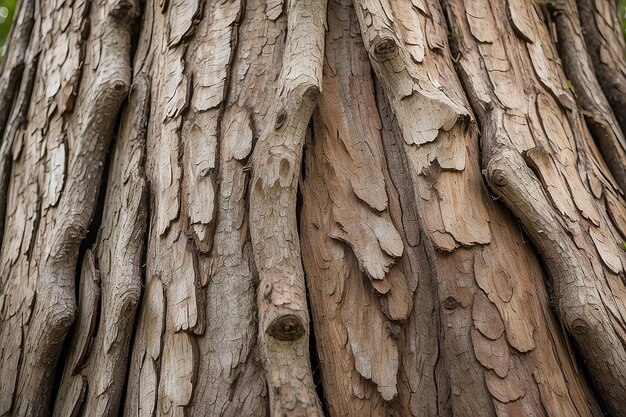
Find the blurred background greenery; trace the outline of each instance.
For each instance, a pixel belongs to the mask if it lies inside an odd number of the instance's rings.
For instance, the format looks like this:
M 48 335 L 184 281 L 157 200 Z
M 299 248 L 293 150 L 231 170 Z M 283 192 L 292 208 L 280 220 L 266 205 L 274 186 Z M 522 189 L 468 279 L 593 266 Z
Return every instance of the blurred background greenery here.
M 6 47 L 6 41 L 10 30 L 11 22 L 13 18 L 14 13 L 17 0 L 0 0 L 0 58 L 4 55 Z
M 622 35 L 623 33 L 625 40 L 626 38 L 626 0 L 620 0 L 619 5 L 619 21 L 622 25 Z

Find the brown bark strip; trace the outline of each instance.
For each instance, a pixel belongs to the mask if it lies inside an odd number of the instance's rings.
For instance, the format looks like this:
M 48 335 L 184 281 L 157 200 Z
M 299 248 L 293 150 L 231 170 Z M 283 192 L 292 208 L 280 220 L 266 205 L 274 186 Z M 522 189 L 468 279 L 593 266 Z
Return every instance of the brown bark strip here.
M 437 3 L 419 4 L 415 10 L 394 2 L 363 2 L 356 3 L 357 13 L 374 69 L 393 111 L 382 112 L 397 117 L 383 117 L 383 139 L 386 146 L 402 144 L 408 161 L 406 168 L 410 174 L 428 254 L 437 288 L 442 330 L 438 339 L 445 340 L 440 353 L 449 377 L 451 411 L 455 415 L 514 415 L 521 414 L 558 416 L 563 409 L 572 415 L 592 415 L 597 412 L 584 385 L 572 385 L 573 366 L 565 353 L 554 350 L 561 342 L 549 333 L 555 326 L 545 314 L 547 299 L 540 279 L 538 262 L 524 245 L 511 219 L 493 205 L 482 184 L 478 163 L 477 129 L 467 125 L 471 114 L 445 49 L 445 38 L 440 26 L 431 22 L 444 21 Z M 434 100 L 436 108 L 447 107 L 434 116 L 420 110 Z M 545 369 L 545 363 L 564 362 L 561 369 Z M 441 367 L 435 367 L 433 373 L 445 388 L 446 379 L 440 377 Z M 437 390 L 443 404 L 441 413 L 446 413 L 446 392 Z M 422 350 L 406 347 L 403 353 L 425 354 Z M 412 414 L 419 415 L 418 407 L 408 407 Z M 423 114 L 422 120 L 415 121 L 414 114 Z M 385 100 L 381 97 L 379 107 L 386 108 Z M 472 16 L 483 16 L 484 12 L 475 11 Z M 388 27 L 395 38 L 386 37 Z M 427 136 L 431 141 L 415 140 Z M 450 120 L 441 119 L 447 113 Z
M 385 130 L 381 134 L 390 177 L 386 182 L 394 184 L 389 189 L 390 210 L 395 224 L 402 224 L 401 232 L 404 236 L 405 252 L 401 260 L 401 266 L 406 276 L 419 281 L 414 295 L 413 308 L 405 324 L 399 326 L 397 341 L 400 358 L 398 378 L 398 397 L 391 405 L 395 413 L 404 416 L 426 416 L 451 417 L 450 384 L 445 366 L 442 349 L 445 344 L 440 341 L 440 315 L 436 284 L 430 261 L 426 252 L 427 239 L 422 234 L 422 230 L 418 214 L 412 177 L 407 168 L 409 164 L 404 149 L 404 142 L 400 135 L 392 134 L 389 130 L 393 118 L 389 106 L 378 96 L 378 106 Z
M 117 416 L 127 372 L 127 361 L 136 308 L 141 292 L 141 264 L 146 224 L 146 184 L 143 172 L 145 141 L 145 130 L 149 108 L 149 84 L 145 76 L 140 74 L 134 81 L 112 155 L 102 224 L 94 250 L 96 254 L 94 267 L 98 267 L 100 298 L 100 303 L 91 307 L 100 310 L 96 333 L 94 328 L 95 322 L 86 328 L 79 325 L 85 320 L 79 307 L 76 329 L 57 398 L 53 415 L 61 417 L 69 414 L 67 410 L 81 410 L 75 415 L 94 416 Z M 79 305 L 93 303 L 79 295 Z
M 426 22 L 437 13 L 437 9 L 423 4 L 424 12 L 386 1 L 358 1 L 355 5 L 365 44 L 375 72 L 393 110 L 387 114 L 395 114 L 399 128 L 398 135 L 406 153 L 422 228 L 428 239 L 427 246 L 432 263 L 433 275 L 438 286 L 438 300 L 449 307 L 442 312 L 442 322 L 446 341 L 444 356 L 451 361 L 446 361 L 452 392 L 457 394 L 451 405 L 454 415 L 488 413 L 491 407 L 491 398 L 483 381 L 483 368 L 474 356 L 469 331 L 471 324 L 471 294 L 476 288 L 472 265 L 473 252 L 462 247 L 477 243 L 488 244 L 492 238 L 488 223 L 489 216 L 482 202 L 481 191 L 466 161 L 466 141 L 473 136 L 466 134 L 465 120 L 471 114 L 454 86 L 456 82 L 449 62 L 437 52 L 444 44 L 439 32 L 435 31 L 428 32 Z M 391 135 L 391 120 L 387 120 L 385 137 Z M 414 117 L 423 108 L 429 108 L 422 118 Z M 385 102 L 381 95 L 378 106 Z M 463 367 L 456 365 L 457 361 L 464 363 Z M 427 39 L 431 39 L 432 47 L 428 43 Z
M 616 415 L 622 415 L 626 405 L 626 352 L 624 345 L 624 303 L 623 266 L 626 262 L 624 254 L 617 246 L 620 238 L 601 200 L 603 195 L 608 197 L 619 193 L 598 164 L 597 152 L 580 116 L 573 105 L 574 101 L 565 83 L 565 77 L 557 65 L 556 54 L 547 31 L 536 10 L 529 8 L 526 14 L 518 16 L 534 35 L 532 43 L 508 22 L 506 2 L 495 0 L 489 2 L 490 11 L 482 8 L 481 21 L 477 21 L 479 2 L 472 0 L 450 2 L 451 19 L 459 41 L 459 67 L 470 97 L 477 110 L 483 129 L 483 166 L 492 189 L 507 205 L 522 223 L 541 254 L 553 281 L 553 298 L 561 319 L 572 335 L 609 410 Z M 512 86 L 506 93 L 486 88 L 485 81 Z
M 329 32 L 326 39 L 323 90 L 314 122 L 313 146 L 306 153 L 307 169 L 303 189 L 302 240 L 303 258 L 312 305 L 316 339 L 321 362 L 326 398 L 333 415 L 384 415 L 390 411 L 388 402 L 397 396 L 397 379 L 399 358 L 395 335 L 398 324 L 393 322 L 406 319 L 412 308 L 412 298 L 417 282 L 417 276 L 406 276 L 398 263 L 405 249 L 402 235 L 391 220 L 388 191 L 391 185 L 385 164 L 370 67 L 358 28 L 358 22 L 350 1 L 332 1 L 328 8 Z
M 288 5 L 288 27 L 285 53 L 274 106 L 271 112 L 275 119 L 275 124 L 266 126 L 255 147 L 252 163 L 253 170 L 250 201 L 251 239 L 260 278 L 258 299 L 261 348 L 270 392 L 271 414 L 276 417 L 285 413 L 299 413 L 312 416 L 322 414 L 314 388 L 310 368 L 308 342 L 309 324 L 305 288 L 295 214 L 296 194 L 305 132 L 321 88 L 326 2 L 291 1 Z
M 594 72 L 591 58 L 588 53 L 580 23 L 577 6 L 575 0 L 556 0 L 550 3 L 552 18 L 556 25 L 558 36 L 558 46 L 564 69 L 573 86 L 576 97 L 586 112 L 586 119 L 597 143 L 602 157 L 607 164 L 612 174 L 622 190 L 626 190 L 626 140 L 600 85 Z M 527 22 L 523 17 L 520 13 L 519 20 Z M 517 1 L 509 0 L 509 7 Z
M 621 127 L 623 133 L 626 134 L 626 43 L 619 23 L 617 11 L 617 2 L 610 0 L 577 0 L 583 32 L 589 53 L 592 59 L 596 75 Z

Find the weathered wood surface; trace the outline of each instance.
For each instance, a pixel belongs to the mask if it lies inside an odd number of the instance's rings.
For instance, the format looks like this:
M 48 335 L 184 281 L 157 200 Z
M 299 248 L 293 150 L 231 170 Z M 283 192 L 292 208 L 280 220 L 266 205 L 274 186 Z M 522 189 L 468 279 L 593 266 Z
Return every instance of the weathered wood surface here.
M 0 81 L 0 416 L 570 416 L 623 415 L 626 409 L 626 242 L 625 45 L 616 23 L 612 0 L 557 0 L 543 4 L 522 0 L 156 0 L 62 0 L 45 2 L 21 1 Z

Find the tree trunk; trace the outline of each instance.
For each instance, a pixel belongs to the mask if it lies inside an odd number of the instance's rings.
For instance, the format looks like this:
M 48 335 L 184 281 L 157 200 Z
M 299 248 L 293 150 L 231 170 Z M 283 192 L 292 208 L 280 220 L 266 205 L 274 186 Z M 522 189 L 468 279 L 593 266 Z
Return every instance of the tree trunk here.
M 614 0 L 553 0 L 545 4 L 522 0 L 162 0 L 143 4 L 135 0 L 20 1 L 0 81 L 0 416 L 543 416 L 616 417 L 626 414 L 626 51 L 617 20 Z

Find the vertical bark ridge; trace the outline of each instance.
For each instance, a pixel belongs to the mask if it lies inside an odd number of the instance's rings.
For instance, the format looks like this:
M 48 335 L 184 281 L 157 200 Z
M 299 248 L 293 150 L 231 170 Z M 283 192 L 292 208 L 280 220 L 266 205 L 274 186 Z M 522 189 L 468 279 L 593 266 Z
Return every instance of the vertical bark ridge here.
M 454 78 L 443 81 L 443 77 L 453 75 L 450 71 L 440 74 L 436 65 L 440 59 L 434 50 L 446 46 L 435 31 L 426 38 L 425 27 L 433 12 L 424 4 L 420 4 L 424 12 L 403 5 L 374 1 L 370 2 L 354 2 L 366 47 L 375 72 L 389 98 L 392 113 L 396 116 L 408 161 L 422 226 L 430 245 L 445 251 L 453 251 L 459 246 L 477 242 L 485 244 L 492 240 L 484 207 L 479 204 L 470 204 L 460 211 L 453 197 L 465 195 L 467 190 L 454 192 L 446 187 L 464 187 L 469 184 L 466 180 L 456 180 L 457 171 L 464 175 L 466 166 L 464 136 L 464 120 L 470 113 L 457 96 L 458 90 L 447 96 L 447 90 L 438 89 L 437 85 L 454 82 Z M 448 349 L 443 355 L 461 359 L 466 369 L 450 365 L 448 369 L 453 392 L 460 394 L 460 400 L 451 402 L 453 413 L 472 415 L 492 407 L 490 398 L 483 381 L 483 369 L 473 355 L 469 331 L 471 324 L 471 308 L 460 308 L 442 316 Z M 432 265 L 439 288 L 438 293 L 456 307 L 471 307 L 470 289 L 462 289 L 473 282 L 473 271 L 467 267 L 472 255 L 462 248 L 454 252 L 455 260 Z M 417 119 L 411 115 L 422 108 L 430 108 L 432 112 Z M 462 218 L 471 215 L 474 229 L 466 229 Z M 424 207 L 420 200 L 430 201 L 431 205 Z M 437 197 L 428 195 L 438 189 Z M 463 279 L 458 288 L 454 281 Z M 474 402 L 466 401 L 466 396 L 472 397 Z M 433 48 L 428 45 L 429 38 Z M 447 65 L 442 59 L 440 64 Z
M 146 225 L 146 207 L 147 191 L 143 167 L 145 156 L 145 131 L 149 109 L 149 83 L 145 76 L 141 75 L 135 78 L 113 150 L 102 223 L 92 255 L 90 250 L 83 261 L 83 272 L 79 289 L 77 322 L 56 401 L 53 416 L 118 416 L 123 387 L 126 380 L 128 355 L 136 308 L 140 298 L 142 278 L 141 266 Z
M 28 45 L 25 50 L 20 50 L 20 55 L 23 54 L 24 66 L 19 82 L 12 84 L 12 88 L 19 86 L 14 102 L 10 93 L 4 96 L 6 100 L 1 105 L 12 106 L 7 115 L 8 119 L 3 127 L 0 139 L 0 194 L 3 198 L 0 202 L 0 236 L 4 236 L 5 214 L 6 214 L 8 190 L 11 174 L 11 169 L 13 162 L 19 155 L 25 125 L 38 66 L 39 56 L 38 46 L 39 42 L 39 27 L 31 27 Z M 20 25 L 20 31 L 23 29 L 18 17 L 16 25 Z M 4 70 L 3 77 L 10 70 Z M 35 21 L 34 12 L 31 18 Z M 0 239 L 0 249 L 2 244 L 2 239 Z M 5 58 L 5 65 L 9 58 Z M 0 281 L 0 288 L 3 282 Z
M 132 3 L 121 2 L 97 2 L 92 8 L 85 2 L 41 5 L 40 23 L 35 25 L 41 32 L 41 57 L 37 74 L 51 74 L 48 78 L 40 77 L 36 80 L 30 105 L 27 132 L 23 141 L 14 143 L 15 165 L 24 164 L 25 169 L 14 170 L 10 187 L 20 187 L 22 192 L 9 200 L 7 232 L 10 237 L 15 233 L 14 227 L 25 228 L 21 240 L 13 239 L 2 256 L 3 274 L 7 279 L 3 292 L 2 324 L 0 330 L 4 352 L 12 352 L 13 358 L 2 358 L 3 395 L 0 415 L 45 415 L 48 411 L 51 387 L 57 360 L 64 337 L 75 316 L 74 282 L 76 261 L 80 242 L 85 235 L 92 217 L 106 151 L 119 107 L 126 94 L 130 81 L 130 27 L 134 11 Z M 110 64 L 99 66 L 100 52 L 113 60 Z M 86 18 L 91 10 L 91 33 L 88 37 Z M 96 52 L 85 56 L 85 45 Z M 13 365 L 19 361 L 21 372 Z M 75 112 L 74 103 L 80 104 Z M 33 163 L 41 158 L 42 164 Z M 7 336 L 21 334 L 18 338 Z
M 624 333 L 624 252 L 619 250 L 619 224 L 614 224 L 603 200 L 612 201 L 619 208 L 619 190 L 605 169 L 565 82 L 565 77 L 559 67 L 556 52 L 537 10 L 533 7 L 520 9 L 519 22 L 507 20 L 507 4 L 499 1 L 489 1 L 489 9 L 474 1 L 451 1 L 450 16 L 458 40 L 459 68 L 470 98 L 475 106 L 483 129 L 483 165 L 492 190 L 503 200 L 525 227 L 542 256 L 553 282 L 553 298 L 561 319 L 573 337 L 609 410 L 616 415 L 623 414 L 626 396 Z M 509 86 L 506 92 L 491 88 L 488 84 Z M 532 33 L 532 39 L 519 33 Z
M 426 248 L 426 239 L 421 228 L 411 174 L 407 169 L 409 165 L 400 134 L 391 134 L 389 129 L 393 116 L 389 107 L 380 96 L 380 86 L 377 85 L 377 105 L 387 130 L 382 132 L 383 145 L 390 178 L 385 181 L 392 181 L 393 186 L 388 188 L 391 214 L 395 224 L 402 224 L 400 229 L 404 239 L 405 252 L 401 260 L 403 270 L 407 276 L 417 276 L 418 284 L 414 295 L 413 308 L 406 322 L 400 325 L 397 338 L 400 357 L 398 380 L 398 398 L 392 404 L 392 408 L 398 415 L 415 416 L 451 416 L 450 383 L 445 366 L 442 348 L 445 344 L 439 341 L 441 321 L 437 296 L 437 289 Z
M 607 164 L 612 174 L 622 190 L 626 189 L 626 141 L 613 112 L 596 77 L 592 61 L 585 44 L 576 2 L 571 0 L 557 0 L 550 4 L 552 20 L 556 25 L 558 40 L 557 44 L 565 72 L 572 84 L 577 100 L 585 112 L 585 118 L 596 141 L 603 159 Z M 526 7 L 515 0 L 510 0 L 509 5 L 509 13 L 518 17 L 512 20 L 524 22 L 523 13 L 517 9 Z M 532 37 L 532 33 L 525 28 L 525 33 Z M 522 22 L 519 27 L 524 27 Z
M 147 10 L 144 42 L 138 46 L 136 65 L 145 66 L 152 79 L 151 110 L 147 141 L 147 173 L 156 209 L 151 215 L 145 280 L 156 303 L 144 305 L 146 309 L 141 315 L 131 364 L 129 391 L 125 408 L 126 415 L 157 412 L 161 415 L 183 415 L 188 412 L 194 398 L 197 378 L 206 377 L 199 366 L 199 339 L 206 334 L 207 318 L 205 308 L 206 300 L 207 266 L 203 261 L 212 245 L 215 207 L 216 155 L 219 123 L 226 91 L 225 81 L 234 41 L 233 32 L 240 15 L 241 1 L 231 1 L 218 5 L 195 1 L 176 1 L 155 4 Z M 210 49 L 217 44 L 221 45 L 219 49 Z
M 402 224 L 398 203 L 389 200 L 398 198 L 386 169 L 380 133 L 381 125 L 377 110 L 370 67 L 354 10 L 350 1 L 332 1 L 328 8 L 329 32 L 326 40 L 323 91 L 314 121 L 314 139 L 306 157 L 307 165 L 303 186 L 302 233 L 303 258 L 312 305 L 314 324 L 326 395 L 332 415 L 387 415 L 391 410 L 391 403 L 398 395 L 399 352 L 396 339 L 400 328 L 398 323 L 407 319 L 413 307 L 413 293 L 418 283 L 418 274 L 410 269 L 408 255 L 404 257 L 405 233 L 394 224 Z
M 304 278 L 296 220 L 296 194 L 302 156 L 305 132 L 321 89 L 326 13 L 326 1 L 311 3 L 303 1 L 290 1 L 287 5 L 288 27 L 283 64 L 273 105 L 270 112 L 274 118 L 274 124 L 265 126 L 256 145 L 252 159 L 252 176 L 250 196 L 250 228 L 255 262 L 259 271 L 260 284 L 258 293 L 259 331 L 261 350 L 270 392 L 270 409 L 273 416 L 291 413 L 310 416 L 321 415 L 321 409 L 313 385 L 308 346 L 309 322 Z
M 230 67 L 237 50 L 251 51 L 259 47 L 264 39 L 248 37 L 238 45 L 237 35 L 244 2 L 233 0 L 222 3 L 185 2 L 157 5 L 148 11 L 145 32 L 150 38 L 138 47 L 137 57 L 151 69 L 153 89 L 147 155 L 148 175 L 157 205 L 151 223 L 147 261 L 147 297 L 154 297 L 154 302 L 145 304 L 141 315 L 131 363 L 129 391 L 125 408 L 125 415 L 152 413 L 163 415 L 205 414 L 210 415 L 263 415 L 267 407 L 266 388 L 260 367 L 256 361 L 256 339 L 254 274 L 247 234 L 248 223 L 245 208 L 247 172 L 245 161 L 252 146 L 252 117 L 244 107 L 226 106 L 229 96 L 229 80 L 236 70 Z M 260 25 L 275 26 L 257 15 L 258 4 L 250 1 L 243 31 Z M 269 47 L 263 59 L 273 59 L 273 48 Z M 249 76 L 255 83 L 257 73 Z
M 621 127 L 622 132 L 626 134 L 626 42 L 623 36 L 618 17 L 616 1 L 606 0 L 595 1 L 585 0 L 577 0 L 583 32 L 589 53 L 592 59 L 596 75 Z
M 198 340 L 199 357 L 197 387 L 189 412 L 228 416 L 249 416 L 266 415 L 268 411 L 267 385 L 260 360 L 257 330 L 256 291 L 258 276 L 254 263 L 250 241 L 246 198 L 250 170 L 247 161 L 258 132 L 271 122 L 269 111 L 272 102 L 265 97 L 273 96 L 280 69 L 287 23 L 281 5 L 276 12 L 262 1 L 248 1 L 243 12 L 243 18 L 236 31 L 237 47 L 233 48 L 227 95 L 225 102 L 226 109 L 220 120 L 218 177 L 219 191 L 216 204 L 217 212 L 213 247 L 206 262 L 206 276 L 202 278 L 207 287 L 206 310 L 207 319 L 206 336 Z M 258 91 L 261 84 L 264 91 Z

